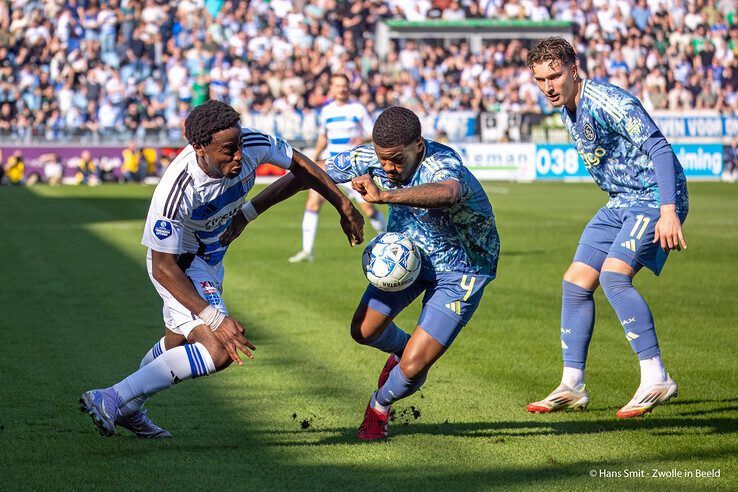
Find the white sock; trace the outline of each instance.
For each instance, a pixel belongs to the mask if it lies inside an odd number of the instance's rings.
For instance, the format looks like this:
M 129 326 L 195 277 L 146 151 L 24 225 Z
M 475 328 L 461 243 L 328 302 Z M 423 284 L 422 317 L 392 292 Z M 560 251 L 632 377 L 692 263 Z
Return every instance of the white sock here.
M 139 369 L 142 368 L 150 363 L 155 359 L 166 351 L 165 342 L 165 338 L 163 337 L 158 341 L 154 345 L 145 355 L 140 362 Z M 148 397 L 142 396 L 133 399 L 121 409 L 121 414 L 125 416 L 135 413 L 141 410 Z
M 148 397 L 181 381 L 192 378 L 207 375 L 216 371 L 212 358 L 206 348 L 197 341 L 195 344 L 188 344 L 172 348 L 161 355 L 145 366 L 113 386 L 121 397 L 124 403 L 128 403 L 135 398 L 143 396 Z
M 667 373 L 660 356 L 660 355 L 648 359 L 640 360 L 639 361 L 641 372 L 641 380 L 640 384 L 642 385 L 665 382 L 667 379 Z
M 302 250 L 309 254 L 312 254 L 313 247 L 315 239 L 319 217 L 319 213 L 306 210 L 304 213 L 302 224 Z
M 380 210 L 376 210 L 373 216 L 369 217 L 369 221 L 374 230 L 379 234 L 386 232 L 387 224 L 386 219 Z
M 561 383 L 564 384 L 570 388 L 579 391 L 579 389 L 584 383 L 584 370 L 576 368 L 570 367 L 563 367 L 563 373 Z
M 382 413 L 387 413 L 390 411 L 391 405 L 389 406 L 385 406 L 378 403 L 376 399 L 376 393 L 377 395 L 376 391 L 372 396 L 370 402 L 370 406 L 376 410 Z

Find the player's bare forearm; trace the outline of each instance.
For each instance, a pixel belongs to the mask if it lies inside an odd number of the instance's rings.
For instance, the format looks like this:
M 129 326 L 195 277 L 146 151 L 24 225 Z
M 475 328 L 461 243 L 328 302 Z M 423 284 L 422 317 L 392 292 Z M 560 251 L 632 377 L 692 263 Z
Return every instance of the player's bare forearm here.
M 260 214 L 264 212 L 274 205 L 291 197 L 300 191 L 307 189 L 308 187 L 304 182 L 299 180 L 293 173 L 288 173 L 270 185 L 255 196 L 251 201 L 256 211 Z
M 408 188 L 381 191 L 379 203 L 402 205 L 424 208 L 449 208 L 458 202 L 461 198 L 461 186 L 459 182 L 455 180 L 448 180 L 440 183 L 430 183 Z
M 152 250 L 152 272 L 154 279 L 158 282 L 179 302 L 193 313 L 197 314 L 203 311 L 208 305 L 207 301 L 200 297 L 190 281 L 185 275 L 179 267 L 176 262 L 178 255 L 155 251 Z
M 353 207 L 350 201 L 337 187 L 331 178 L 327 175 L 325 171 L 299 151 L 294 151 L 292 163 L 290 170 L 295 177 L 305 185 L 315 190 L 336 208 L 340 212 L 344 214 L 350 214 Z

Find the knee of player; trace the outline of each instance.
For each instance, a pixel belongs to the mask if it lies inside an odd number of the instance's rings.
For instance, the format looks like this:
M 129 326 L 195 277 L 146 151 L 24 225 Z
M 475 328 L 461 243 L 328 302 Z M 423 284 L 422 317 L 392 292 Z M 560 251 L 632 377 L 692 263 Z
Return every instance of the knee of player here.
M 217 355 L 213 356 L 214 364 L 216 368 L 216 371 L 220 371 L 228 367 L 232 363 L 232 359 L 225 349 L 221 347 L 217 352 Z
M 633 288 L 633 279 L 629 276 L 621 273 L 608 271 L 603 271 L 600 275 L 600 285 L 602 285 L 602 290 L 609 301 L 611 302 L 619 296 Z
M 585 270 L 578 268 L 573 264 L 563 275 L 563 279 L 564 281 L 578 286 L 588 290 L 593 291 L 598 287 L 599 283 L 598 278 L 600 273 L 593 269 L 589 269 Z
M 352 321 L 350 329 L 351 336 L 353 340 L 360 344 L 367 344 L 370 340 L 370 338 L 365 336 L 362 332 L 362 325 L 361 321 L 355 321 Z
M 209 340 L 202 345 L 204 345 L 213 361 L 216 371 L 219 371 L 224 369 L 230 365 L 232 361 L 225 348 L 217 339 L 212 342 Z
M 412 357 L 406 357 L 404 355 L 400 362 L 400 370 L 405 378 L 412 381 L 422 378 L 428 370 L 425 366 L 425 362 Z

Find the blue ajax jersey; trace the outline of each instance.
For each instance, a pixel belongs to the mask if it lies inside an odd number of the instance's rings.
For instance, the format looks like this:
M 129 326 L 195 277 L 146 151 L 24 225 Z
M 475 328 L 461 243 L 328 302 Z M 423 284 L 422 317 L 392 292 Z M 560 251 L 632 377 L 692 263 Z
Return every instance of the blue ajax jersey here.
M 326 162 L 326 172 L 337 183 L 347 182 L 356 177 L 369 173 L 379 188 L 385 190 L 406 188 L 454 179 L 462 185 L 462 199 L 449 209 L 429 209 L 389 204 L 388 231 L 404 233 L 410 237 L 420 250 L 423 257 L 422 277 L 434 272 L 465 272 L 495 276 L 500 244 L 492 207 L 481 185 L 463 164 L 458 154 L 453 149 L 433 141 L 425 140 L 425 153 L 414 174 L 404 183 L 393 183 L 387 177 L 371 145 L 363 145 L 329 158 Z
M 659 131 L 656 125 L 637 99 L 627 92 L 613 85 L 585 80 L 575 116 L 564 105 L 561 110 L 561 118 L 588 170 L 599 187 L 611 195 L 607 207 L 616 208 L 635 206 L 659 207 L 659 190 L 652 161 L 641 147 L 650 137 Z M 686 180 L 682 167 L 676 162 L 676 206 L 678 214 L 688 211 L 688 198 Z

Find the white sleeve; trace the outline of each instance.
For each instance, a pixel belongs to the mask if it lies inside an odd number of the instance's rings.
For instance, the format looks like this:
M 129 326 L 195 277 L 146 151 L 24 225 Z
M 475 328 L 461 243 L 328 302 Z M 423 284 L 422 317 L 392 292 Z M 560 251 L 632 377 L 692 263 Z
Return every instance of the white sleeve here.
M 182 244 L 183 246 L 184 228 L 179 219 L 185 193 L 183 182 L 179 181 L 172 183 L 168 181 L 168 186 L 157 186 L 151 202 L 141 243 L 155 251 L 174 254 L 183 253 Z
M 289 169 L 292 163 L 293 149 L 286 141 L 281 138 L 259 132 L 249 129 L 243 129 L 242 138 L 242 152 L 254 160 L 256 165 L 268 163 L 273 164 L 284 169 Z
M 325 112 L 325 111 L 321 109 L 318 114 L 317 121 L 318 119 L 318 133 L 322 135 L 327 135 Z

